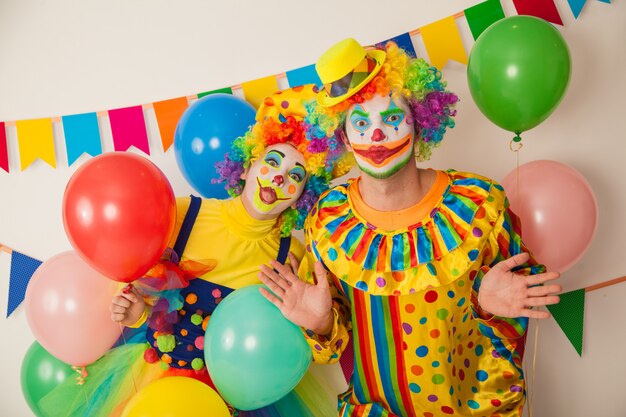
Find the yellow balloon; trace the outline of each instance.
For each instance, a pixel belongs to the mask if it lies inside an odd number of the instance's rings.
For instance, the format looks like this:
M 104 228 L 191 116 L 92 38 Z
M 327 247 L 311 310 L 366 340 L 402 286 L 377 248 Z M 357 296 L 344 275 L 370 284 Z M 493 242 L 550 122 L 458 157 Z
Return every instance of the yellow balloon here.
M 211 388 L 205 384 L 192 378 L 176 376 L 164 378 L 154 381 L 134 395 L 123 410 L 122 417 L 187 417 L 191 416 L 198 417 L 231 417 L 228 408 L 220 396 Z

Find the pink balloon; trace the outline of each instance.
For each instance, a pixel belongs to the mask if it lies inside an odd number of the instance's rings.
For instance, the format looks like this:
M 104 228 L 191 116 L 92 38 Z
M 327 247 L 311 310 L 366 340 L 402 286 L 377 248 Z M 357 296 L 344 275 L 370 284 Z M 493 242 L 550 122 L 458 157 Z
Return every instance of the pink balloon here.
M 104 354 L 113 345 L 120 334 L 120 326 L 110 319 L 109 305 L 118 288 L 118 284 L 106 278 L 86 264 L 74 251 L 68 251 L 56 255 L 43 263 L 34 273 L 28 286 L 25 297 L 27 321 L 35 337 L 44 348 L 54 356 L 68 364 L 82 366 L 92 363 Z
M 522 239 L 540 263 L 545 264 L 549 271 L 565 272 L 581 258 L 592 242 L 597 226 L 597 204 L 595 196 L 588 182 L 579 172 L 568 166 L 555 161 L 539 160 L 519 166 L 519 173 L 515 170 L 509 173 L 502 182 L 510 201 L 512 210 L 520 217 L 522 224 Z

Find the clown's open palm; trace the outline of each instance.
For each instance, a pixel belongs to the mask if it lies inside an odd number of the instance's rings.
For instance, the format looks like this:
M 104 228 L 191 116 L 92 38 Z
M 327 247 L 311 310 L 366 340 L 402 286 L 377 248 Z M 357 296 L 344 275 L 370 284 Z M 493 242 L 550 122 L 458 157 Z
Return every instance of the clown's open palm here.
M 512 269 L 521 265 L 528 261 L 529 253 L 521 253 L 496 264 L 483 277 L 478 294 L 478 301 L 481 308 L 485 311 L 497 316 L 512 318 L 523 317 L 542 319 L 550 317 L 549 312 L 530 308 L 559 303 L 559 298 L 556 294 L 561 291 L 561 287 L 555 284 L 547 285 L 541 285 L 560 276 L 558 272 L 548 272 L 527 276 L 513 272 Z
M 317 283 L 313 285 L 300 280 L 297 274 L 299 264 L 295 256 L 291 252 L 289 255 L 290 265 L 284 265 L 276 261 L 271 261 L 270 266 L 262 265 L 259 278 L 271 291 L 261 287 L 261 293 L 271 302 L 278 307 L 284 316 L 296 325 L 309 329 L 317 334 L 325 335 L 331 332 L 333 320 L 332 301 L 326 271 L 320 262 L 315 263 L 314 270 Z

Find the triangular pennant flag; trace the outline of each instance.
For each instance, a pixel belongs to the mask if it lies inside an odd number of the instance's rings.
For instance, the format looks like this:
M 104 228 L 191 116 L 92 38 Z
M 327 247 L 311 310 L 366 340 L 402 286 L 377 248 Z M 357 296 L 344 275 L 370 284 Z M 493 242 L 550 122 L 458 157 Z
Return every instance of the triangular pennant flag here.
M 115 151 L 125 151 L 133 146 L 149 155 L 150 153 L 147 133 L 142 105 L 116 109 L 108 111 Z
M 322 83 L 315 69 L 315 65 L 313 64 L 311 65 L 292 70 L 286 72 L 286 76 L 288 83 L 291 88 L 308 84 L 314 84 L 321 88 Z
M 464 13 L 474 39 L 475 41 L 481 33 L 488 27 L 495 22 L 505 17 L 501 4 L 499 0 L 488 0 L 464 10 Z
M 575 18 L 578 18 L 583 8 L 587 1 L 588 0 L 568 0 L 569 6 L 573 13 Z M 599 1 L 610 4 L 610 0 L 599 0 Z
M 16 122 L 17 133 L 20 155 L 21 170 L 24 170 L 38 158 L 46 162 L 54 168 L 56 167 L 56 163 L 52 122 L 51 118 L 41 118 L 43 119 L 21 120 Z
M 419 28 L 430 59 L 430 64 L 441 70 L 445 66 L 450 58 L 464 64 L 467 64 L 467 57 L 454 17 L 449 17 Z
M 564 25 L 553 0 L 513 0 L 514 5 L 518 14 L 521 15 L 528 15 L 538 17 L 555 24 Z
M 24 299 L 26 290 L 29 282 L 36 269 L 40 266 L 42 262 L 13 250 L 11 253 L 10 280 L 8 298 L 7 319 L 12 313 L 21 303 Z
M 153 105 L 161 137 L 164 152 L 168 150 L 173 142 L 176 127 L 181 116 L 188 107 L 188 102 L 186 97 L 182 97 L 173 99 L 156 102 Z
M 384 47 L 388 42 L 393 41 L 411 57 L 416 59 L 416 53 L 411 37 L 409 33 L 405 33 L 400 35 L 382 42 L 376 44 L 377 47 Z
M 275 76 L 274 75 L 262 78 L 242 83 L 242 87 L 245 98 L 256 110 L 265 98 L 279 90 L 279 87 Z
M 70 166 L 84 153 L 94 156 L 100 155 L 102 151 L 101 139 L 98 122 L 98 118 L 96 113 L 86 113 L 64 116 L 62 116 L 62 120 L 65 138 L 67 156 L 68 158 L 68 165 Z
M 214 90 L 204 92 L 197 94 L 198 99 L 199 99 L 205 96 L 218 93 L 229 94 L 233 95 L 232 88 L 230 87 L 224 87 L 226 88 L 222 88 Z
M 583 332 L 584 314 L 585 288 L 568 292 L 559 295 L 561 301 L 557 304 L 546 306 L 556 321 L 580 356 L 582 355 Z
M 8 153 L 7 139 L 6 135 L 5 124 L 4 122 L 0 122 L 0 168 L 4 169 L 7 173 L 9 172 Z

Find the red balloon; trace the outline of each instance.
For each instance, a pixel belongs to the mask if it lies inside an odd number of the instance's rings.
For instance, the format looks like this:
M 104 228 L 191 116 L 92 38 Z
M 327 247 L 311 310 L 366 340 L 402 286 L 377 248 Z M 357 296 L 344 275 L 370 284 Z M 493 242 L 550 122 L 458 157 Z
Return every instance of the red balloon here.
M 120 282 L 130 282 L 140 277 L 157 262 L 165 249 L 174 229 L 176 217 L 176 207 L 174 193 L 166 177 L 153 163 L 138 155 L 122 152 L 112 152 L 93 158 L 80 167 L 70 179 L 65 191 L 63 203 L 63 220 L 66 233 L 73 247 L 89 265 L 109 278 Z
M 579 260 L 591 244 L 597 225 L 597 203 L 592 189 L 584 177 L 571 167 L 555 161 L 539 160 L 519 166 L 519 173 L 514 170 L 507 175 L 502 184 L 506 191 L 513 211 L 520 217 L 522 225 L 522 239 L 540 263 L 545 264 L 549 271 L 564 272 Z

